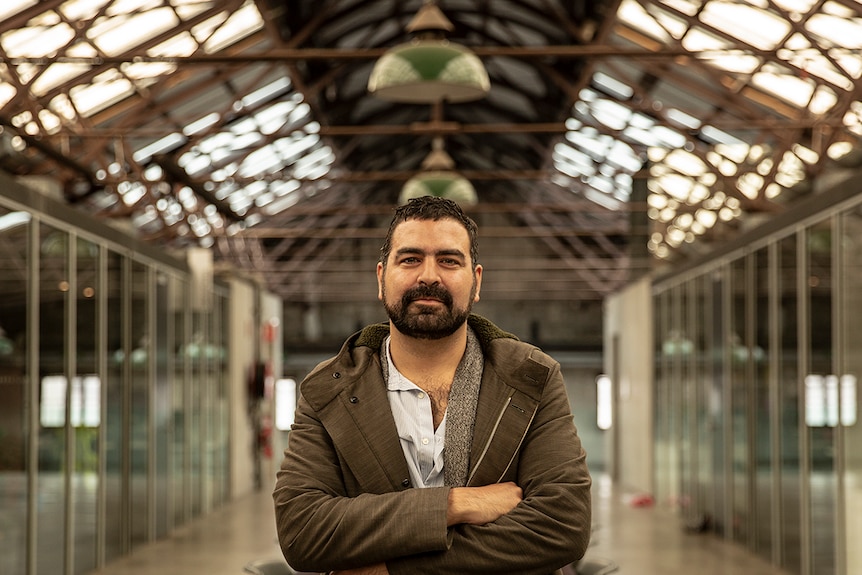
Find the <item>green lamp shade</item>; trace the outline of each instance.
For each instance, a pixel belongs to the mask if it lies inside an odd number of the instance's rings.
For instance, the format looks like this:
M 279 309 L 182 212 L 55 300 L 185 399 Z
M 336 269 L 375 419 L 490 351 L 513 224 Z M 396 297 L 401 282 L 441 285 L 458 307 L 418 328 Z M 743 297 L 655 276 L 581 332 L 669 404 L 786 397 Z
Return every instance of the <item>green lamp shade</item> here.
M 477 194 L 471 183 L 465 178 L 454 172 L 446 171 L 428 171 L 417 175 L 406 182 L 399 197 L 399 203 L 403 204 L 413 198 L 424 196 L 434 196 L 448 198 L 461 205 L 474 205 L 477 201 Z
M 476 100 L 484 97 L 490 89 L 489 77 L 480 59 L 464 46 L 440 40 L 418 40 L 394 47 L 377 61 L 369 78 L 368 91 L 384 100 L 403 103 L 431 103 L 439 101 L 454 103 Z

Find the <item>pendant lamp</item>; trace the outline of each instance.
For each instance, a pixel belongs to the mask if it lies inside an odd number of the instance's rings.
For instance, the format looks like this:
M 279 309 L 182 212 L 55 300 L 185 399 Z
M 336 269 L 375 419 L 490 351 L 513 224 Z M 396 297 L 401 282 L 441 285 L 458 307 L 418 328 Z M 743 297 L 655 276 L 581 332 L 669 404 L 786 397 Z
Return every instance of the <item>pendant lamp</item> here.
M 456 103 L 471 101 L 485 97 L 490 89 L 489 77 L 480 59 L 466 47 L 446 40 L 445 34 L 452 31 L 453 25 L 433 2 L 426 2 L 407 27 L 407 31 L 416 35 L 411 41 L 394 47 L 383 55 L 376 63 L 371 73 L 368 83 L 369 92 L 384 100 L 401 103 L 431 103 L 441 101 Z
M 399 203 L 403 204 L 413 198 L 424 196 L 434 196 L 448 198 L 463 206 L 472 205 L 477 202 L 477 195 L 475 189 L 470 181 L 454 171 L 454 160 L 444 151 L 442 138 L 436 137 L 433 142 L 432 150 L 422 163 L 422 171 L 407 181 L 402 188 L 399 198 Z

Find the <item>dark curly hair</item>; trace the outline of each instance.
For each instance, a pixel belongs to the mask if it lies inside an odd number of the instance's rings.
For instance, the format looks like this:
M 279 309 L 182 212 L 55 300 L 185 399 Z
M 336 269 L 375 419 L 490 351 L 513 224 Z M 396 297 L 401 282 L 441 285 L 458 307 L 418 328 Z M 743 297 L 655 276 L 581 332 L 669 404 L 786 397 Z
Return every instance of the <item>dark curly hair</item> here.
M 430 220 L 437 221 L 443 219 L 452 219 L 462 224 L 468 233 L 470 241 L 470 257 L 474 270 L 478 263 L 478 228 L 475 222 L 465 214 L 457 203 L 449 199 L 433 196 L 421 196 L 410 200 L 396 209 L 380 252 L 380 261 L 385 268 L 392 246 L 392 237 L 397 226 L 401 223 L 408 220 Z

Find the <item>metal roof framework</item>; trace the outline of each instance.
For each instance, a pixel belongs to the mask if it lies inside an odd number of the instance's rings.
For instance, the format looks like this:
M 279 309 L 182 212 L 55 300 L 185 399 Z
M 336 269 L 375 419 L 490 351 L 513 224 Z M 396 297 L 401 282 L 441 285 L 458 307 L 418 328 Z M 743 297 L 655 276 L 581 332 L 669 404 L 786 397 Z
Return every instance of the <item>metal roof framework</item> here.
M 829 164 L 854 158 L 862 128 L 862 4 L 852 0 L 500 0 L 441 0 L 437 3 L 455 27 L 448 37 L 473 49 L 486 65 L 492 83 L 489 97 L 473 103 L 426 105 L 389 103 L 369 95 L 365 87 L 373 62 L 391 46 L 409 40 L 405 27 L 422 2 L 386 0 L 226 0 L 30 0 L 5 2 L 0 13 L 0 168 L 34 186 L 45 183 L 67 202 L 101 217 L 129 221 L 140 237 L 166 246 L 210 246 L 221 265 L 251 273 L 289 302 L 367 301 L 368 294 L 355 288 L 356 275 L 371 268 L 402 183 L 417 172 L 435 137 L 441 137 L 458 170 L 476 186 L 480 202 L 469 209 L 485 236 L 497 238 L 505 253 L 489 254 L 496 272 L 494 288 L 483 289 L 484 300 L 598 300 L 647 271 L 698 256 L 811 191 L 813 181 Z

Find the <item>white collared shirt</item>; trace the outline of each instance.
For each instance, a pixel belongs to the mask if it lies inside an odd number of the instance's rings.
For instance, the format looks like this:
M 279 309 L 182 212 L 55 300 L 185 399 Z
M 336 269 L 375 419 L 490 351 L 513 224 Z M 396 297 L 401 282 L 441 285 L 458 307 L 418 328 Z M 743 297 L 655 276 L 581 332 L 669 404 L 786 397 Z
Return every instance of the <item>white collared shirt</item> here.
M 443 457 L 446 420 L 445 416 L 436 430 L 434 430 L 431 403 L 427 393 L 405 377 L 396 369 L 391 358 L 390 341 L 387 337 L 388 380 L 387 384 L 388 398 L 410 475 L 411 484 L 416 487 L 438 487 L 444 485 L 443 464 Z

